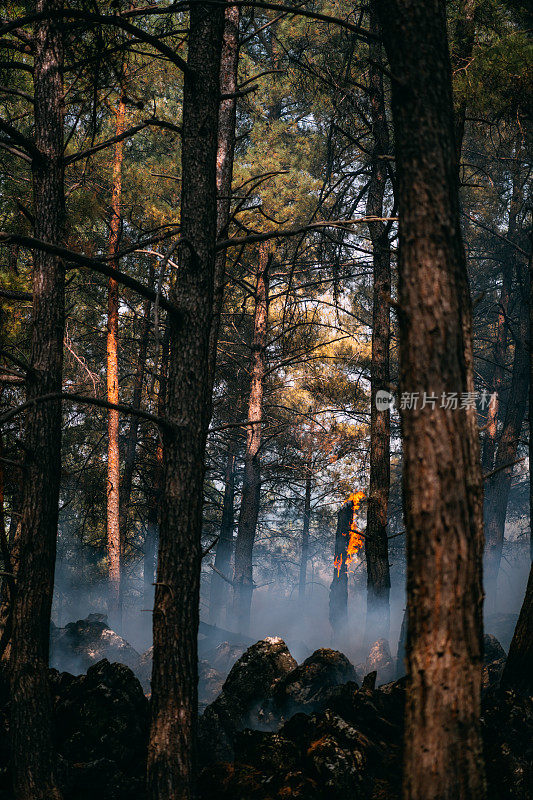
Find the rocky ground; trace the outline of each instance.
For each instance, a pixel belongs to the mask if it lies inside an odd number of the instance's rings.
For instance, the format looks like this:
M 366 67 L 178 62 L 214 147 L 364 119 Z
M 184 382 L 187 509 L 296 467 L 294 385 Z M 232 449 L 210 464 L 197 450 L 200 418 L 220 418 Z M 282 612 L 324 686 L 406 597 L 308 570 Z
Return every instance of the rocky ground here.
M 400 797 L 405 679 L 376 686 L 376 672 L 387 676 L 394 668 L 386 642 L 375 643 L 366 662 L 355 668 L 341 652 L 321 648 L 298 665 L 281 638 L 267 638 L 252 645 L 235 661 L 240 648 L 225 641 L 214 646 L 200 666 L 199 750 L 201 762 L 199 785 L 201 800 L 342 800 L 393 800 Z M 139 679 L 129 666 L 104 658 L 79 676 L 51 669 L 51 675 L 61 780 L 66 800 L 125 800 L 133 797 L 143 800 L 149 709 L 149 671 L 152 653 L 138 654 L 105 626 L 103 619 L 88 618 L 51 634 L 64 645 L 67 629 L 78 666 L 85 652 L 101 653 L 104 645 L 127 656 Z M 488 800 L 533 800 L 533 700 L 497 688 L 506 653 L 494 636 L 486 636 L 482 725 L 487 767 Z M 0 709 L 0 800 L 9 800 L 8 708 Z M 363 672 L 369 665 L 375 668 L 364 676 Z

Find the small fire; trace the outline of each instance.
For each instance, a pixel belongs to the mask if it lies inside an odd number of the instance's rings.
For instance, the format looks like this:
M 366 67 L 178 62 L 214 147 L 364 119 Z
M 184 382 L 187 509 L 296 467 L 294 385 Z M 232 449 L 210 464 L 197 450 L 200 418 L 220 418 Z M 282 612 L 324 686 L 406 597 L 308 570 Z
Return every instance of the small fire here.
M 358 528 L 356 521 L 356 513 L 360 506 L 361 501 L 364 499 L 365 495 L 363 491 L 359 491 L 350 495 L 349 499 L 353 504 L 353 513 L 349 535 L 350 536 L 347 551 L 347 555 L 346 564 L 348 568 L 360 549 L 363 547 L 364 542 L 364 538 Z
M 353 503 L 353 513 L 349 533 L 344 535 L 349 535 L 349 539 L 346 551 L 346 567 L 348 572 L 351 564 L 359 551 L 363 546 L 364 542 L 364 538 L 356 523 L 356 513 L 359 509 L 361 503 L 365 496 L 365 492 L 359 491 L 350 495 L 347 502 Z M 334 567 L 337 571 L 337 576 L 340 576 L 340 572 L 343 562 L 343 555 L 339 554 L 334 561 Z

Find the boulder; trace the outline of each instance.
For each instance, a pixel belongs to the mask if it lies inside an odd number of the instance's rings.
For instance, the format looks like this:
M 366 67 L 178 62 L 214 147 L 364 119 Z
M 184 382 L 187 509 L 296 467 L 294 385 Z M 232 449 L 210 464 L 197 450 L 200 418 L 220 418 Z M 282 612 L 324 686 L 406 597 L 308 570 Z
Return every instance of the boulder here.
M 107 617 L 102 614 L 90 614 L 87 618 L 69 623 L 63 628 L 51 627 L 50 644 L 50 667 L 75 674 L 82 674 L 91 666 L 104 658 L 111 662 L 117 662 L 127 665 L 132 669 L 136 669 L 140 657 L 137 651 L 107 625 Z
M 233 760 L 234 753 L 233 746 L 235 733 L 247 727 L 258 728 L 264 727 L 264 723 L 259 714 L 261 707 L 272 695 L 273 684 L 278 681 L 297 666 L 282 638 L 268 637 L 249 647 L 232 668 L 217 699 L 206 708 L 199 721 L 199 753 L 206 764 L 219 760 Z
M 279 680 L 273 688 L 271 701 L 268 705 L 271 715 L 281 722 L 288 718 L 293 714 L 299 711 L 310 713 L 325 707 L 334 687 L 345 684 L 349 681 L 355 682 L 357 677 L 354 667 L 346 657 L 338 651 L 322 648 L 315 652 L 300 665 Z

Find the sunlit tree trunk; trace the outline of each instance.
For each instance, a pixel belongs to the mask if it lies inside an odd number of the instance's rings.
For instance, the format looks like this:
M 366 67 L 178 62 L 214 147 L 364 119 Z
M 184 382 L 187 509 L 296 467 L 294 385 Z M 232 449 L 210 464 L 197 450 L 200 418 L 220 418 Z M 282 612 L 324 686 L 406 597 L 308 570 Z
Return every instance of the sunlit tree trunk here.
M 60 399 L 34 404 L 26 411 L 26 425 L 22 512 L 18 545 L 19 559 L 16 590 L 13 601 L 13 627 L 10 658 L 11 697 L 11 719 L 10 726 L 13 784 L 17 800 L 56 800 L 61 797 L 56 778 L 52 725 L 52 705 L 48 679 L 49 632 L 54 579 L 61 465 L 61 404 Z M 36 238 L 55 244 L 63 244 L 65 210 L 63 152 L 63 49 L 60 22 L 45 20 L 36 24 L 34 39 L 34 142 L 39 154 L 32 161 L 34 230 Z M 62 392 L 62 376 L 64 323 L 64 264 L 55 256 L 35 249 L 33 256 L 33 308 L 32 312 L 30 370 L 27 381 L 27 399 Z M 38 0 L 37 12 L 57 11 L 63 6 L 58 0 Z
M 306 466 L 305 493 L 304 501 L 300 564 L 299 575 L 299 582 L 298 595 L 299 601 L 302 607 L 305 602 L 306 587 L 307 579 L 307 567 L 309 556 L 309 537 L 311 513 L 311 503 L 312 481 L 310 460 L 308 459 Z
M 408 617 L 407 650 L 408 691 L 406 706 L 404 793 L 406 800 L 480 800 L 486 795 L 479 724 L 482 644 L 482 487 L 476 414 L 474 408 L 451 410 L 440 406 L 442 392 L 473 392 L 471 318 L 465 256 L 460 227 L 459 194 L 450 65 L 446 27 L 446 5 L 442 0 L 414 3 L 403 0 L 375 0 L 390 66 L 400 224 L 399 263 L 400 392 L 418 395 L 417 407 L 402 410 L 402 429 L 404 453 L 404 508 L 407 537 L 408 581 Z M 439 399 L 423 406 L 423 394 Z
M 231 577 L 231 560 L 233 549 L 234 512 L 235 488 L 235 439 L 230 439 L 227 450 L 222 516 L 218 541 L 216 546 L 214 566 L 217 571 L 212 573 L 210 587 L 209 614 L 210 622 L 215 625 L 219 625 L 222 620 L 222 615 L 227 606 Z M 218 573 L 222 573 L 227 579 L 222 578 Z
M 170 345 L 167 415 L 174 428 L 165 428 L 163 439 L 164 482 L 161 502 L 158 565 L 153 616 L 154 649 L 153 654 L 151 720 L 148 753 L 148 795 L 153 800 L 190 800 L 195 794 L 198 657 L 197 653 L 204 465 L 206 438 L 211 411 L 209 343 L 212 320 L 217 222 L 216 195 L 216 167 L 220 64 L 224 16 L 224 8 L 195 3 L 190 6 L 187 70 L 184 77 L 182 143 L 181 244 L 179 251 L 179 266 L 169 295 L 177 312 L 169 313 Z
M 373 304 L 371 382 L 370 462 L 370 477 L 365 548 L 367 568 L 367 598 L 366 641 L 372 642 L 382 637 L 389 639 L 390 617 L 390 578 L 387 529 L 390 482 L 390 408 L 378 409 L 376 402 L 377 392 L 390 392 L 390 371 L 389 366 L 391 273 L 389 237 L 386 223 L 376 221 L 368 224 L 372 247 L 373 269 Z M 380 43 L 372 43 L 370 47 L 369 85 L 373 142 L 371 173 L 366 209 L 367 216 L 380 218 L 384 216 L 384 203 L 387 178 L 387 162 L 384 157 L 389 155 L 389 138 L 384 96 L 383 73 L 379 66 L 382 56 Z M 371 32 L 378 33 L 377 21 L 372 13 Z
M 252 559 L 260 502 L 261 473 L 260 456 L 262 426 L 264 381 L 266 369 L 266 352 L 268 323 L 270 254 L 268 245 L 264 243 L 259 246 L 259 260 L 256 284 L 251 363 L 250 368 L 251 382 L 248 409 L 243 481 L 237 535 L 235 545 L 234 586 L 234 608 L 239 632 L 246 634 L 249 629 L 253 589 L 253 574 Z
M 107 503 L 107 538 L 108 560 L 108 612 L 110 623 L 120 630 L 122 621 L 121 592 L 121 557 L 119 489 L 120 479 L 119 430 L 119 411 L 109 410 L 108 415 Z M 107 401 L 118 405 L 119 399 L 118 350 L 119 291 L 118 282 L 110 277 L 108 288 L 107 355 Z M 112 266 L 118 269 L 119 265 L 116 258 L 119 248 L 121 229 L 121 204 L 123 141 L 118 141 L 114 148 L 113 173 L 109 249 Z M 125 126 L 125 99 L 121 97 L 116 111 L 115 132 L 117 136 L 123 133 Z

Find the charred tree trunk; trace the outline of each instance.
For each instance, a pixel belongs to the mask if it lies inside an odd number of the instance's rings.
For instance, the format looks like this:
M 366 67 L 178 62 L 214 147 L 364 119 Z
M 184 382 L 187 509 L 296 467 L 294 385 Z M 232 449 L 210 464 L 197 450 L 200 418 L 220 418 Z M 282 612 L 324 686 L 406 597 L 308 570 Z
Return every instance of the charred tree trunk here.
M 112 627 L 120 630 L 122 621 L 121 594 L 121 557 L 119 492 L 120 474 L 119 431 L 119 411 L 109 409 L 108 417 L 107 503 L 108 594 L 108 614 Z M 108 288 L 107 357 L 107 401 L 118 405 L 119 399 L 118 351 L 119 290 L 117 281 L 110 278 Z M 113 179 L 109 246 L 110 264 L 118 270 L 119 266 L 116 258 L 119 248 L 121 229 L 121 205 L 123 141 L 115 143 L 113 166 Z M 122 135 L 125 128 L 125 101 L 121 96 L 116 113 L 116 136 Z
M 342 506 L 337 515 L 337 525 L 335 541 L 334 564 L 333 580 L 330 586 L 329 603 L 329 619 L 333 632 L 334 639 L 343 637 L 347 629 L 348 605 L 348 565 L 347 560 L 350 531 L 354 514 L 353 502 L 349 501 Z
M 224 19 L 224 9 L 195 2 L 190 9 L 187 69 L 184 78 L 182 147 L 181 246 L 179 252 L 179 267 L 169 296 L 177 311 L 169 315 L 170 347 L 167 416 L 176 427 L 166 428 L 163 435 L 164 479 L 161 505 L 158 568 L 153 617 L 154 645 L 152 679 L 152 708 L 148 755 L 148 792 L 152 800 L 189 800 L 195 795 L 197 696 L 197 647 L 201 558 L 202 505 L 206 438 L 211 411 L 209 367 L 209 345 L 213 308 L 216 231 L 216 168 L 220 62 Z
M 438 397 L 447 392 L 473 392 L 471 316 L 464 249 L 461 237 L 450 62 L 447 42 L 445 2 L 438 0 L 414 4 L 404 0 L 375 0 L 392 74 L 392 103 L 395 140 L 400 227 L 399 255 L 400 391 L 420 398 L 417 406 L 401 410 L 404 453 L 404 507 L 407 535 L 408 581 L 408 630 L 407 648 L 408 690 L 406 711 L 404 797 L 408 800 L 481 800 L 486 793 L 479 726 L 482 646 L 482 491 L 477 424 L 474 408 L 453 410 L 421 403 L 424 393 Z
M 228 448 L 226 466 L 222 516 L 219 537 L 216 547 L 214 567 L 219 572 L 226 576 L 227 581 L 214 571 L 211 577 L 209 609 L 209 618 L 212 625 L 219 626 L 222 620 L 222 612 L 226 608 L 228 601 L 231 561 L 233 548 L 234 510 L 235 484 L 235 442 L 231 438 Z
M 391 277 L 390 248 L 387 225 L 382 222 L 373 222 L 368 225 L 372 245 L 373 263 L 373 305 L 371 383 L 370 466 L 370 477 L 365 548 L 367 568 L 367 602 L 366 639 L 371 643 L 384 636 L 388 641 L 390 629 L 390 580 L 387 529 L 390 482 L 390 411 L 388 406 L 382 408 L 377 405 L 378 393 L 389 392 L 390 386 L 389 352 L 390 342 L 390 311 Z M 389 139 L 384 97 L 383 74 L 379 64 L 382 57 L 380 43 L 370 45 L 371 62 L 369 76 L 372 130 L 374 142 L 369 189 L 366 210 L 368 216 L 382 218 L 384 214 L 384 202 L 387 179 L 387 163 L 383 157 L 389 155 Z M 372 30 L 376 34 L 379 29 L 374 15 L 372 15 Z
M 486 482 L 485 521 L 486 552 L 485 559 L 485 590 L 488 601 L 494 603 L 497 591 L 497 580 L 502 555 L 506 517 L 513 470 L 513 463 L 516 459 L 520 435 L 526 410 L 529 375 L 528 340 L 528 316 L 526 302 L 519 292 L 519 320 L 516 336 L 511 384 L 501 436 L 499 441 L 495 460 L 494 473 Z M 520 270 L 524 275 L 526 270 Z
M 530 572 L 524 600 L 509 651 L 501 681 L 501 687 L 513 689 L 528 696 L 533 695 L 533 564 Z
M 52 704 L 48 680 L 49 633 L 54 580 L 61 464 L 61 401 L 55 400 L 31 405 L 26 414 L 26 441 L 23 471 L 23 490 L 22 513 L 18 545 L 19 559 L 16 590 L 13 601 L 13 627 L 10 660 L 11 697 L 11 720 L 10 729 L 13 782 L 16 800 L 55 800 L 61 797 L 55 774 L 55 756 L 52 731 Z M 36 25 L 34 40 L 34 142 L 39 154 L 32 162 L 35 237 L 53 244 L 63 244 L 65 207 L 63 153 L 63 54 L 61 23 L 46 19 Z M 36 250 L 33 254 L 33 301 L 30 370 L 27 381 L 27 400 L 62 391 L 62 376 L 64 323 L 64 264 L 55 256 Z M 57 0 L 38 0 L 37 12 L 58 11 L 63 4 Z
M 231 95 L 220 102 L 218 124 L 217 163 L 216 181 L 217 191 L 217 236 L 223 236 L 227 233 L 230 217 L 232 183 L 236 129 L 236 100 L 237 84 L 239 53 L 239 34 L 240 12 L 239 7 L 228 5 L 225 11 L 225 17 L 220 72 L 220 95 Z M 210 340 L 210 380 L 213 385 L 216 365 L 219 328 L 224 295 L 226 267 L 226 251 L 221 251 L 216 256 L 215 269 L 213 312 Z
M 309 555 L 309 536 L 311 512 L 311 493 L 312 487 L 311 468 L 308 461 L 306 472 L 305 492 L 301 546 L 301 555 L 299 575 L 299 588 L 298 593 L 299 601 L 302 607 L 305 601 L 307 570 L 307 566 Z
M 243 481 L 237 535 L 235 544 L 234 587 L 234 604 L 238 630 L 245 635 L 249 629 L 253 589 L 253 576 L 252 557 L 259 511 L 261 479 L 260 452 L 263 406 L 263 395 L 267 338 L 269 294 L 269 271 L 271 258 L 268 245 L 265 243 L 259 246 L 259 263 L 256 286 L 251 363 L 251 381 L 248 411 Z

